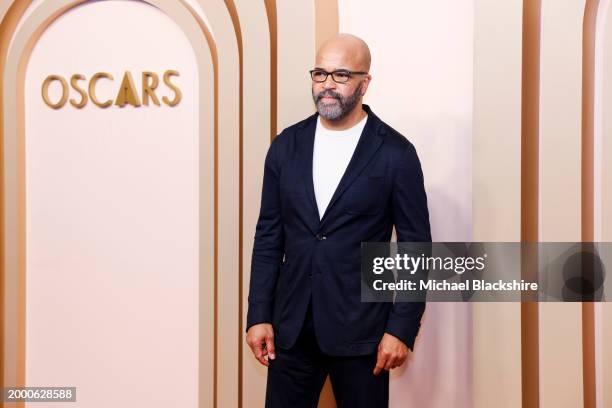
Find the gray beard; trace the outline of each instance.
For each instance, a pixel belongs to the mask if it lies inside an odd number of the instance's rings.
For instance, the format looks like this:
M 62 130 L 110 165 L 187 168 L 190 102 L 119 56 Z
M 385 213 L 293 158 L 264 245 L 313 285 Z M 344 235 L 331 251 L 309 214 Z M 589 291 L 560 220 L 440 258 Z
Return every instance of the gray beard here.
M 362 87 L 362 83 L 360 83 L 354 93 L 345 98 L 333 91 L 323 91 L 316 95 L 313 94 L 313 99 L 315 103 L 318 113 L 324 118 L 331 121 L 335 121 L 343 119 L 347 114 L 353 110 L 359 101 Z M 336 103 L 327 105 L 320 99 L 325 96 L 331 96 L 336 99 Z

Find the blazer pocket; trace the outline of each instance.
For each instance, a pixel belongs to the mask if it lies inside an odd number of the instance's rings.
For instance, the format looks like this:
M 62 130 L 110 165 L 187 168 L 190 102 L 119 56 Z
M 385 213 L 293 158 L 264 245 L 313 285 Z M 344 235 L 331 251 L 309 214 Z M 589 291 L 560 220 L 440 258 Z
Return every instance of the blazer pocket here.
M 361 215 L 374 215 L 380 213 L 383 208 L 384 203 L 383 198 L 384 180 L 384 176 L 367 176 L 356 179 L 348 188 L 345 194 L 345 209 L 347 213 Z

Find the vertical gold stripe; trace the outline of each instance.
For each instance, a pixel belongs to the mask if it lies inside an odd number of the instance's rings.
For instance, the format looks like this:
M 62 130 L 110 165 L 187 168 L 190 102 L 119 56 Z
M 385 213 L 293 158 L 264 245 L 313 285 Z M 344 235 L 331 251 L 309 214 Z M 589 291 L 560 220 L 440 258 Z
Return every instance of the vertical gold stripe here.
M 4 135 L 2 131 L 4 127 L 4 101 L 2 97 L 4 90 L 4 76 L 8 47 L 14 31 L 31 0 L 17 0 L 12 3 L 0 24 L 0 153 L 0 241 L 3 245 L 0 245 L 0 383 L 2 387 L 10 385 L 25 385 L 25 301 L 24 294 L 25 288 L 20 290 L 18 297 L 17 310 L 6 308 L 5 293 L 5 250 L 4 246 L 5 238 L 5 223 L 4 218 L 5 214 L 4 155 Z M 5 356 L 5 341 L 7 333 L 5 331 L 5 313 L 14 313 L 17 317 L 17 348 L 16 352 L 17 364 L 17 371 L 16 384 L 7 384 L 4 374 L 6 361 Z M 19 287 L 23 286 L 23 278 L 20 278 Z M 15 405 L 22 408 L 25 403 L 20 403 Z M 5 407 L 5 402 L 1 401 L 0 407 Z
M 539 59 L 540 25 L 540 0 L 525 0 L 523 14 L 523 56 L 522 73 L 523 77 L 522 84 L 521 153 L 521 241 L 538 242 L 538 165 L 539 147 L 538 141 L 539 131 L 539 75 L 540 63 Z
M 217 51 L 217 45 L 212 35 L 208 30 L 208 28 L 193 9 L 185 3 L 185 7 L 188 8 L 200 27 L 208 45 L 213 63 L 214 92 L 213 99 L 214 112 L 213 137 L 213 150 L 214 154 L 213 165 L 214 173 L 213 192 L 214 196 L 213 205 L 213 226 L 214 246 L 213 267 L 214 271 L 213 286 L 213 304 L 214 305 L 213 322 L 213 407 L 217 408 L 217 374 L 218 370 L 217 357 L 217 351 L 218 347 L 217 334 L 219 324 L 217 314 L 219 302 L 219 254 L 219 158 L 219 59 Z
M 219 151 L 218 133 L 219 129 L 218 110 L 218 67 L 215 63 L 214 76 L 214 109 L 215 113 L 214 118 L 214 171 L 214 181 L 213 185 L 214 197 L 214 229 L 214 278 L 213 282 L 214 294 L 214 312 L 213 335 L 213 407 L 218 408 L 218 380 L 218 341 L 217 337 L 218 327 L 218 263 L 218 253 L 219 243 L 218 239 L 219 227 L 219 207 L 218 203 L 219 193 Z
M 599 0 L 587 0 L 583 21 L 582 72 L 582 122 L 581 193 L 581 224 L 582 240 L 592 242 L 594 238 L 594 122 L 594 97 L 595 51 L 596 20 Z
M 538 231 L 539 173 L 539 101 L 540 41 L 540 15 L 541 5 L 540 0 L 525 0 L 523 4 L 523 28 L 522 49 L 523 53 L 522 74 L 521 163 L 521 241 L 528 242 L 537 242 L 539 237 Z M 523 302 L 521 306 L 521 355 L 522 377 L 522 408 L 539 408 L 539 349 L 538 326 L 539 321 L 538 302 Z M 522 264 L 524 273 L 530 273 L 537 269 L 537 258 L 529 257 L 526 261 L 529 265 Z
M 238 309 L 239 313 L 238 322 L 237 333 L 239 341 L 238 344 L 238 407 L 243 407 L 243 351 L 242 340 L 244 336 L 243 331 L 243 290 L 242 286 L 243 278 L 243 236 L 244 220 L 243 216 L 244 196 L 244 182 L 243 171 L 244 167 L 243 130 L 243 116 L 244 112 L 243 105 L 243 86 L 244 82 L 243 67 L 243 49 L 242 34 L 237 10 L 233 0 L 225 0 L 225 4 L 229 12 L 236 37 L 238 47 L 239 59 L 239 202 L 238 225 L 238 297 Z
M 271 106 L 270 113 L 270 133 L 270 140 L 272 141 L 277 134 L 277 84 L 278 70 L 277 57 L 278 53 L 277 28 L 277 21 L 276 0 L 264 0 L 268 21 L 270 37 L 270 102 Z
M 315 54 L 324 42 L 331 37 L 339 32 L 339 23 L 338 0 L 314 0 L 315 12 Z M 336 403 L 329 378 L 327 378 L 321 393 L 319 401 L 318 408 L 331 408 L 336 407 Z M 312 56 L 314 61 L 315 55 Z
M 339 32 L 339 17 L 338 4 L 337 0 L 315 0 L 315 53 L 326 40 Z
M 581 241 L 586 242 L 594 242 L 594 121 L 595 111 L 594 104 L 595 92 L 594 88 L 595 74 L 595 48 L 597 12 L 599 8 L 599 0 L 586 0 L 583 24 L 582 69 L 582 103 L 581 196 Z M 594 304 L 590 302 L 582 302 L 583 388 L 584 408 L 596 408 L 595 335 L 595 317 Z

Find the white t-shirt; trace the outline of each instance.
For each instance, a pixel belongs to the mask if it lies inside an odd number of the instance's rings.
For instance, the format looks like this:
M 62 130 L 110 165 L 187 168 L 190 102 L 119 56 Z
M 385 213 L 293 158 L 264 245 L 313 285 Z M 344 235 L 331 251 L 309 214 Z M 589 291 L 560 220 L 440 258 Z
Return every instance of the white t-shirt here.
M 321 219 L 346 169 L 354 151 L 367 120 L 367 114 L 362 120 L 352 127 L 348 129 L 339 131 L 326 129 L 322 124 L 318 115 L 313 152 L 313 178 L 314 190 L 320 218 Z

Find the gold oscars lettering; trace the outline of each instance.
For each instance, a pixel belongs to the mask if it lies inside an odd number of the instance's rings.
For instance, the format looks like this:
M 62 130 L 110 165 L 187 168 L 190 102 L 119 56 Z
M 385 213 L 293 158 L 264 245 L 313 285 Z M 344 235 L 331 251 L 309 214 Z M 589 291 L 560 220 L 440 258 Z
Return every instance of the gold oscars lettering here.
M 150 101 L 157 106 L 161 106 L 160 99 L 156 93 L 160 81 L 157 73 L 146 71 L 142 72 L 142 85 L 140 95 L 134 82 L 131 72 L 126 70 L 114 100 L 104 99 L 96 93 L 96 83 L 101 80 L 114 81 L 113 77 L 110 73 L 102 72 L 95 73 L 89 80 L 87 91 L 80 85 L 78 81 L 87 81 L 86 75 L 75 74 L 70 77 L 70 87 L 67 80 L 60 75 L 49 75 L 42 84 L 42 96 L 45 103 L 53 109 L 61 109 L 68 101 L 74 108 L 81 109 L 86 106 L 89 100 L 100 108 L 107 108 L 114 104 L 120 108 L 130 104 L 134 107 L 149 106 Z M 179 72 L 175 70 L 166 70 L 163 75 L 163 84 L 175 94 L 171 100 L 166 96 L 161 96 L 161 103 L 171 107 L 175 106 L 182 100 L 182 93 L 178 87 L 170 81 L 172 76 L 179 76 Z M 50 84 L 55 81 L 59 82 L 62 91 L 61 98 L 55 102 L 50 100 L 48 92 Z M 70 88 L 78 94 L 78 98 L 70 98 Z

